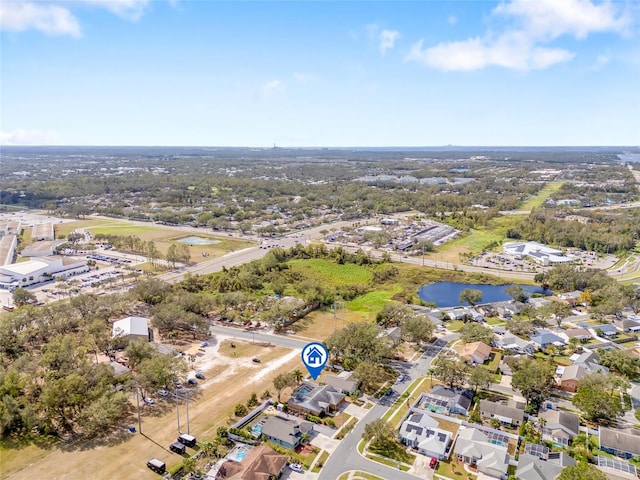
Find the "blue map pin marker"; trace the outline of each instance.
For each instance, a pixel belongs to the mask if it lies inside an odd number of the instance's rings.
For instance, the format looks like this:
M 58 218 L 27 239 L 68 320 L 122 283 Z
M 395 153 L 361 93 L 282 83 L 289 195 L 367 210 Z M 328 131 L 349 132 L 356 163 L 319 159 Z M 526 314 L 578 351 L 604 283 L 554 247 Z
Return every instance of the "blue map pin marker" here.
M 327 363 L 329 358 L 329 353 L 327 349 L 323 344 L 316 342 L 312 342 L 305 345 L 302 350 L 301 355 L 302 361 L 312 378 L 316 380 Z

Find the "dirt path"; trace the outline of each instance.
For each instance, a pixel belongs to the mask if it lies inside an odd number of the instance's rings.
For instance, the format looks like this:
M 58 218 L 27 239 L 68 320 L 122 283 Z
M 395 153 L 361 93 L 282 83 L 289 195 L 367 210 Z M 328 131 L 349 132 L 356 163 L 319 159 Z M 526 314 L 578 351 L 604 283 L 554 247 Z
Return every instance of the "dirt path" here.
M 12 480 L 42 478 L 67 480 L 78 479 L 158 479 L 157 475 L 146 468 L 146 462 L 149 458 L 156 457 L 166 462 L 168 469 L 183 461 L 180 456 L 168 451 L 167 447 L 177 436 L 177 419 L 175 402 L 157 398 L 158 405 L 143 406 L 142 428 L 143 434 L 123 434 L 121 442 L 114 445 L 77 444 L 73 446 L 43 450 L 33 446 L 18 450 L 3 450 L 0 454 L 0 478 Z M 220 353 L 220 345 L 226 338 L 219 335 L 211 346 L 205 349 L 205 354 L 196 360 L 193 367 L 204 371 L 207 377 L 212 376 L 198 386 L 197 393 L 189 404 L 190 433 L 201 439 L 214 437 L 217 427 L 230 424 L 235 404 L 245 402 L 254 391 L 259 395 L 267 388 L 273 391 L 272 380 L 275 375 L 301 367 L 299 351 L 276 347 L 266 347 L 256 344 L 244 344 L 239 339 L 235 341 L 245 354 L 236 358 L 229 357 Z M 186 433 L 186 409 L 183 402 L 179 408 L 181 430 Z M 251 356 L 259 356 L 263 361 L 259 364 L 251 362 Z M 130 420 L 130 425 L 138 425 L 135 418 Z

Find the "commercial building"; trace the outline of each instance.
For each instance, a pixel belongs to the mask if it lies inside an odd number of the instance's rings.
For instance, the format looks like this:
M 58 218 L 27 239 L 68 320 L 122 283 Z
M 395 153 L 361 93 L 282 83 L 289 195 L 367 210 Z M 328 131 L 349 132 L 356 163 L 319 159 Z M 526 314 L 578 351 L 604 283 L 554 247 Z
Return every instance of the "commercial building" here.
M 25 287 L 47 281 L 56 278 L 65 278 L 89 271 L 89 268 L 84 260 L 68 258 L 50 258 L 44 257 L 37 260 L 33 260 L 2 266 L 0 266 L 0 288 L 11 290 L 18 287 Z

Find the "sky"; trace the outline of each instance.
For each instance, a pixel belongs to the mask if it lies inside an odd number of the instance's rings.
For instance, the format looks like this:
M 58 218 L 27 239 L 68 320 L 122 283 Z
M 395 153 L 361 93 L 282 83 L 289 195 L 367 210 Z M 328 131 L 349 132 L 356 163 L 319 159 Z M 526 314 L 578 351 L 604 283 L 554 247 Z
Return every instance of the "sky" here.
M 373 1 L 327 1 L 47 0 L 0 0 L 0 143 L 6 145 L 112 145 L 294 147 L 317 146 L 598 146 L 640 145 L 640 2 L 633 0 Z

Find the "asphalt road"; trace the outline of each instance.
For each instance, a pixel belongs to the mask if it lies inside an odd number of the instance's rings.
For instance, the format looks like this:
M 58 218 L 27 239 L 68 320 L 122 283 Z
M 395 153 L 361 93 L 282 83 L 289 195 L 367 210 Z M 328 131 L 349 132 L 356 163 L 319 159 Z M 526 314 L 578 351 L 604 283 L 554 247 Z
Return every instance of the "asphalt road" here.
M 393 386 L 397 393 L 391 396 L 382 398 L 372 407 L 364 418 L 360 420 L 354 429 L 343 439 L 338 447 L 325 463 L 319 475 L 319 480 L 336 480 L 342 473 L 352 470 L 367 472 L 378 476 L 382 478 L 398 480 L 415 480 L 415 476 L 368 459 L 358 453 L 357 446 L 360 441 L 366 425 L 376 419 L 381 418 L 395 401 L 410 385 L 418 377 L 426 375 L 435 356 L 449 341 L 458 336 L 454 334 L 442 338 L 434 343 L 435 348 L 430 348 L 429 353 L 422 356 L 417 362 L 410 364 L 403 364 L 401 369 L 405 376 L 404 380 Z
M 274 345 L 294 349 L 301 349 L 310 342 L 286 335 L 282 335 L 267 333 L 263 331 L 247 331 L 243 329 L 228 327 L 217 325 L 212 325 L 209 332 L 213 335 L 218 334 L 256 342 L 268 342 Z

